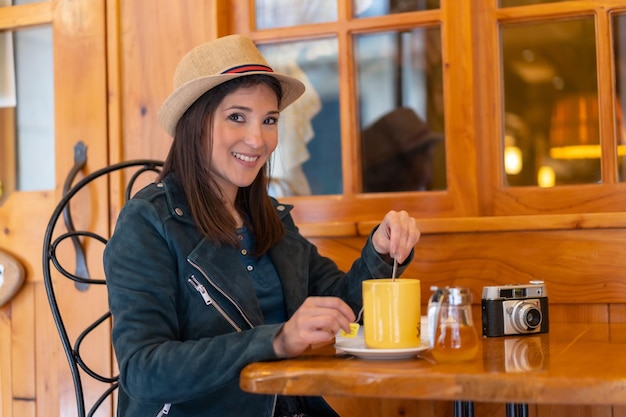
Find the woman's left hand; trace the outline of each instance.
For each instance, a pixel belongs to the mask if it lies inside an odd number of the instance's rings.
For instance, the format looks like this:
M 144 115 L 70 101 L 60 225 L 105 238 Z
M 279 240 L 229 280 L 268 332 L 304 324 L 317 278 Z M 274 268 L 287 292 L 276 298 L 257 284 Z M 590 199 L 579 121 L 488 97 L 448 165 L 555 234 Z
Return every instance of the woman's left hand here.
M 409 256 L 414 247 L 420 239 L 420 232 L 417 226 L 415 218 L 411 217 L 406 211 L 389 211 L 385 216 L 377 230 L 373 233 L 372 240 L 373 246 L 377 253 L 384 256 L 387 255 L 391 258 L 395 258 L 399 264 L 403 263 Z

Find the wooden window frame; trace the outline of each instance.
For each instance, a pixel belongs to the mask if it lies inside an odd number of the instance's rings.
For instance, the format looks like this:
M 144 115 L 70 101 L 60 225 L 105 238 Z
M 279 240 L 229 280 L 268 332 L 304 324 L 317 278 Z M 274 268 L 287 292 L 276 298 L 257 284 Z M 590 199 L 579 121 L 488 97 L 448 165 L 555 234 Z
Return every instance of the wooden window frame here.
M 4 155 L 0 160 L 0 204 L 16 189 L 17 183 L 17 161 L 13 158 L 7 158 L 7 155 L 16 155 L 15 108 L 2 108 L 0 112 L 0 155 Z M 37 3 L 15 6 L 7 6 L 0 8 L 0 31 L 7 31 L 39 25 L 52 23 L 52 5 L 50 1 L 45 3 Z
M 484 93 L 481 98 L 478 117 L 479 136 L 485 138 L 502 138 L 502 125 L 493 121 L 502 119 L 502 87 L 493 90 L 492 85 L 503 86 L 498 66 L 501 61 L 498 40 L 499 23 L 515 23 L 541 21 L 553 21 L 566 18 L 593 17 L 595 22 L 598 78 L 598 92 L 600 107 L 600 127 L 602 158 L 602 183 L 561 186 L 550 188 L 528 187 L 503 187 L 502 168 L 502 140 L 490 140 L 480 141 L 480 153 L 485 159 L 478 177 L 488 179 L 481 184 L 482 215 L 493 216 L 594 213 L 616 213 L 626 207 L 626 184 L 617 182 L 617 160 L 610 155 L 616 155 L 616 142 L 614 138 L 616 131 L 614 73 L 615 64 L 611 39 L 611 17 L 613 13 L 626 11 L 625 3 L 612 0 L 580 1 L 570 1 L 497 9 L 495 2 L 482 0 L 482 11 L 477 13 L 478 41 L 482 44 L 483 54 L 476 62 L 482 77 L 478 78 L 479 87 Z M 495 116 L 486 109 L 496 109 Z
M 440 9 L 366 18 L 352 19 L 352 1 L 338 1 L 338 18 L 335 22 L 259 30 L 254 30 L 254 0 L 245 3 L 229 3 L 234 17 L 228 30 L 249 35 L 256 43 L 309 39 L 332 36 L 337 38 L 339 51 L 340 106 L 343 194 L 282 198 L 283 202 L 295 204 L 294 217 L 305 233 L 314 236 L 337 236 L 366 233 L 390 209 L 405 209 L 420 220 L 420 225 L 425 233 L 443 233 L 459 231 L 476 231 L 618 227 L 626 225 L 626 214 L 619 213 L 626 204 L 626 183 L 618 182 L 616 160 L 607 156 L 616 154 L 614 135 L 616 127 L 613 111 L 615 100 L 611 18 L 615 12 L 626 12 L 626 5 L 620 0 L 577 0 L 502 8 L 498 7 L 498 0 L 474 0 L 470 2 L 442 0 Z M 502 134 L 502 77 L 500 71 L 499 25 L 503 23 L 557 20 L 592 15 L 596 25 L 596 36 L 602 155 L 602 184 L 551 187 L 503 187 Z M 354 71 L 352 35 L 378 31 L 403 29 L 437 24 L 441 28 L 445 111 L 447 190 L 430 192 L 361 194 L 357 107 Z

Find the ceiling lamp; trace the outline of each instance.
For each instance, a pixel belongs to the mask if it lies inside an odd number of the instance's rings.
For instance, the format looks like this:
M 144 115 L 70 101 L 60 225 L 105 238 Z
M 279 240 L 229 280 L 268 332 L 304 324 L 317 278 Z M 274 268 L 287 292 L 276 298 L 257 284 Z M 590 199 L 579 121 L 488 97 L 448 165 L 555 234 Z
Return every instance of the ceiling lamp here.
M 514 137 L 510 135 L 505 135 L 504 160 L 504 165 L 506 174 L 511 175 L 516 175 L 520 173 L 523 167 L 523 157 L 521 149 L 517 145 Z
M 552 116 L 549 138 L 550 149 L 549 154 L 552 159 L 589 159 L 602 157 L 601 156 L 598 101 L 597 94 L 592 93 L 572 94 L 559 98 L 555 104 Z M 618 156 L 626 156 L 626 147 L 623 143 L 624 135 L 619 134 Z M 617 117 L 620 124 L 619 132 L 621 132 L 621 117 Z M 621 116 L 619 110 L 617 116 Z

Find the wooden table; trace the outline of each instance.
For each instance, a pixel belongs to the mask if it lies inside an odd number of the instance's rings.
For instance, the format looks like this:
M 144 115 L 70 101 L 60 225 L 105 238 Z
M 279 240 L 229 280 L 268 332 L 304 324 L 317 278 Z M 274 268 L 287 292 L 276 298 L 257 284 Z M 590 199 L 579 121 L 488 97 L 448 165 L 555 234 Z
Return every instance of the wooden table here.
M 462 363 L 448 364 L 435 363 L 428 351 L 418 358 L 401 360 L 364 360 L 336 353 L 334 347 L 330 346 L 295 359 L 250 364 L 241 372 L 240 385 L 245 391 L 268 394 L 337 396 L 442 400 L 451 400 L 458 404 L 476 401 L 512 404 L 561 404 L 626 405 L 626 324 L 574 324 L 552 323 L 548 334 L 482 338 L 479 353 L 474 360 Z

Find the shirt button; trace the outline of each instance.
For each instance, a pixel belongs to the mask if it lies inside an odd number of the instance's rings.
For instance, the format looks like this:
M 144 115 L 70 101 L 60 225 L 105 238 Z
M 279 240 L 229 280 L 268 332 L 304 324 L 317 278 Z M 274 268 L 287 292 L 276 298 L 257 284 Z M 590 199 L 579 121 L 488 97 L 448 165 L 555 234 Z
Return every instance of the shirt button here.
M 247 255 L 247 251 L 246 249 L 242 249 L 241 252 L 242 255 Z
M 174 208 L 176 209 L 174 210 L 177 215 L 179 216 L 183 216 L 183 212 L 182 209 L 178 208 Z
M 244 238 L 242 234 L 238 234 L 237 236 L 240 241 L 242 241 Z
M 254 268 L 253 266 L 249 265 L 248 264 L 247 269 L 248 271 L 252 271 Z
M 162 188 L 164 186 L 162 182 L 160 182 L 156 184 L 156 186 Z
M 283 211 L 285 210 L 285 206 L 283 205 L 279 205 L 275 207 L 277 208 L 276 209 L 279 211 Z

